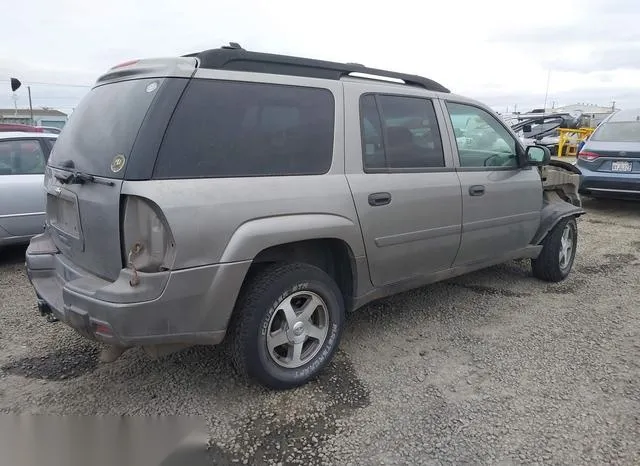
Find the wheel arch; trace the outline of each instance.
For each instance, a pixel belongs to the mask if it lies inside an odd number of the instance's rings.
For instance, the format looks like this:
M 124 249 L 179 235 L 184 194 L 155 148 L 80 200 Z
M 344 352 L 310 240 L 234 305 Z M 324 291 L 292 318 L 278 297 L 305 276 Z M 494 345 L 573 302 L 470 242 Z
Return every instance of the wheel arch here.
M 346 309 L 350 309 L 353 304 L 357 282 L 357 267 L 354 252 L 348 243 L 338 238 L 315 238 L 276 245 L 264 249 L 257 254 L 253 260 L 247 278 L 260 270 L 263 266 L 275 263 L 303 263 L 315 266 L 324 271 L 335 280 L 343 296 Z
M 545 239 L 549 233 L 562 219 L 569 217 L 578 217 L 587 213 L 583 208 L 570 203 L 561 198 L 557 192 L 551 191 L 545 191 L 544 196 L 544 203 L 541 212 L 541 219 L 539 227 L 530 244 L 540 245 Z

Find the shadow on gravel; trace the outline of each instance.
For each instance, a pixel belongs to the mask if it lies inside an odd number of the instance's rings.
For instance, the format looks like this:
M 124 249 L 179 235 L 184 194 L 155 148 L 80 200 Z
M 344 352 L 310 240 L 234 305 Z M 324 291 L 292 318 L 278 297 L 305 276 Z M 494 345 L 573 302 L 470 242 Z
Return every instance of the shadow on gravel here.
M 22 264 L 25 262 L 26 246 L 10 246 L 12 247 L 0 248 L 0 266 L 7 265 L 13 265 Z
M 595 265 L 582 265 L 577 267 L 577 271 L 584 274 L 595 275 L 603 274 L 612 271 L 619 269 L 629 264 L 638 258 L 632 254 L 605 254 L 603 257 L 607 260 L 603 263 Z
M 558 283 L 549 284 L 544 291 L 544 293 L 551 294 L 572 294 L 580 292 L 586 284 L 586 280 L 579 278 L 570 277 L 568 280 Z
M 511 297 L 526 297 L 531 296 L 531 293 L 523 292 L 519 292 L 511 290 L 482 285 L 468 284 L 459 283 L 455 282 L 446 282 L 448 286 L 462 288 L 466 289 L 478 294 L 484 295 L 485 294 L 502 296 Z
M 582 199 L 585 210 L 597 213 L 606 213 L 611 212 L 615 214 L 635 214 L 640 216 L 640 199 L 636 200 L 599 199 L 590 198 L 585 196 Z
M 270 401 L 269 405 L 255 412 L 238 430 L 238 434 L 233 441 L 233 447 L 226 448 L 214 445 L 211 449 L 215 464 L 228 464 L 241 462 L 254 465 L 283 463 L 288 464 L 314 464 L 319 461 L 318 448 L 331 437 L 339 432 L 338 420 L 347 417 L 353 412 L 370 404 L 369 391 L 358 378 L 347 355 L 339 350 L 332 362 L 316 380 L 304 387 L 290 391 L 277 393 Z M 318 409 L 313 406 L 302 406 L 295 402 L 298 398 L 303 405 L 305 398 L 301 396 L 303 391 L 310 391 L 324 399 L 325 409 Z
M 39 357 L 25 358 L 8 363 L 0 368 L 3 372 L 28 378 L 58 381 L 77 377 L 92 372 L 97 368 L 98 362 L 99 351 L 98 347 L 92 344 L 86 344 L 80 347 L 75 347 L 55 352 Z

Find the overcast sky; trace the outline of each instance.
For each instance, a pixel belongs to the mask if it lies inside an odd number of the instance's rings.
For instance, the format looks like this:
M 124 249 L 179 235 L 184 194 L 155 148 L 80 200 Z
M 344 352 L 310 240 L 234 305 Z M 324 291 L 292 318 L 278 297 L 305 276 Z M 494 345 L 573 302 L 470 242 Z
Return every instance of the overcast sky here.
M 0 108 L 13 107 L 8 78 L 14 76 L 31 85 L 34 107 L 48 106 L 70 111 L 100 74 L 115 64 L 134 58 L 177 55 L 220 46 L 233 40 L 247 49 L 339 61 L 352 61 L 375 67 L 422 75 L 438 80 L 455 92 L 482 100 L 499 111 L 542 107 L 550 70 L 548 106 L 585 102 L 608 106 L 615 100 L 618 107 L 640 106 L 640 3 L 635 0 L 471 0 L 383 2 L 356 0 L 327 0 L 323 2 L 242 0 L 238 1 L 202 0 L 111 0 L 107 2 L 60 0 L 55 2 L 33 0 L 3 5 L 3 38 L 0 45 Z M 17 92 L 19 108 L 28 108 L 26 88 Z

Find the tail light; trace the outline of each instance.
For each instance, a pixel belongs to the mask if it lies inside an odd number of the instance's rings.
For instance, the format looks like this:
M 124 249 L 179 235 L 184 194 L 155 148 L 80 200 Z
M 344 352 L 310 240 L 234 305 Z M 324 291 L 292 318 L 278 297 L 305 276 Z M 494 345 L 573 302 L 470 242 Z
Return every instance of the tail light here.
M 125 196 L 121 224 L 123 262 L 125 266 L 137 271 L 152 273 L 171 269 L 175 257 L 175 243 L 169 227 L 159 207 L 147 199 L 135 196 Z
M 590 162 L 594 161 L 595 160 L 600 157 L 600 155 L 595 153 L 586 151 L 583 151 L 578 154 L 578 158 L 585 161 Z

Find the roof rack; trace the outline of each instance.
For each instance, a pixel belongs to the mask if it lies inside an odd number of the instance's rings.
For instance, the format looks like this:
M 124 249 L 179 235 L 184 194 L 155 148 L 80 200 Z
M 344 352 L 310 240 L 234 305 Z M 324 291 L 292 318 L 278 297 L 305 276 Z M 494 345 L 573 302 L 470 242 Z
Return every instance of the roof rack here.
M 319 78 L 338 80 L 353 73 L 365 74 L 374 79 L 376 77 L 397 79 L 408 85 L 420 87 L 432 91 L 449 93 L 449 90 L 437 82 L 420 76 L 400 73 L 366 67 L 357 63 L 341 63 L 266 53 L 251 52 L 244 49 L 237 43 L 232 42 L 227 46 L 184 55 L 186 57 L 194 57 L 198 59 L 200 68 L 255 72 Z

